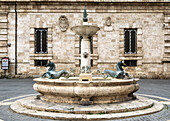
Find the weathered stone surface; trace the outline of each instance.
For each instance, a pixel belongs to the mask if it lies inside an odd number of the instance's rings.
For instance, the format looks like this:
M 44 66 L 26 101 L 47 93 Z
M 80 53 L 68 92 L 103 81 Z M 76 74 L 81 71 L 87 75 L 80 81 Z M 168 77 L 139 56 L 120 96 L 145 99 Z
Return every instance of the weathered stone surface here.
M 79 81 L 83 81 L 84 80 L 88 81 L 92 81 L 92 74 L 85 74 L 81 73 L 79 76 Z
M 33 87 L 35 91 L 39 92 L 40 94 L 40 99 L 51 102 L 62 103 L 69 103 L 73 104 L 74 103 L 78 104 L 82 103 L 97 104 L 107 104 L 111 103 L 120 102 L 131 100 L 134 98 L 133 93 L 137 91 L 139 88 L 139 84 L 138 86 L 137 81 L 140 79 L 111 79 L 113 80 L 107 79 L 97 78 L 96 80 L 92 78 L 92 81 L 79 81 L 77 77 L 73 78 L 72 76 L 72 79 L 57 79 L 37 78 L 33 80 L 36 81 L 36 82 Z
M 25 99 L 23 99 L 19 101 L 22 106 L 29 109 L 36 110 L 44 111 L 45 110 L 49 112 L 67 113 L 83 114 L 87 114 L 92 113 L 92 114 L 107 113 L 116 113 L 127 112 L 139 110 L 145 109 L 153 106 L 154 104 L 152 101 L 152 100 L 142 97 L 139 96 L 137 100 L 134 100 L 121 103 L 109 104 L 92 105 L 84 106 L 76 104 L 57 103 L 48 103 L 45 101 L 39 100 L 35 98 L 37 97 L 29 97 Z
M 170 52 L 168 44 L 169 36 L 168 32 L 170 28 L 169 20 L 170 13 L 168 0 L 161 1 L 157 0 L 149 0 L 150 4 L 145 0 L 131 0 L 131 5 L 125 0 L 114 0 L 102 1 L 94 0 L 99 4 L 87 3 L 87 10 L 89 22 L 92 25 L 100 26 L 100 30 L 93 38 L 93 52 L 90 57 L 93 61 L 92 73 L 93 71 L 95 75 L 95 69 L 102 69 L 100 70 L 110 69 L 115 70 L 116 63 L 120 60 L 137 60 L 137 67 L 127 67 L 125 70 L 135 77 L 141 77 L 148 78 L 153 77 L 162 78 L 166 78 L 169 73 L 169 68 L 165 69 L 166 68 L 164 63 L 169 63 L 170 59 Z M 77 25 L 82 25 L 83 8 L 84 4 L 75 0 L 68 2 L 63 2 L 59 0 L 53 0 L 53 3 L 47 1 L 41 3 L 41 0 L 38 1 L 42 4 L 36 4 L 30 0 L 26 0 L 22 3 L 17 3 L 18 21 L 18 30 L 17 34 L 18 44 L 18 74 L 33 76 L 34 75 L 39 75 L 46 71 L 46 68 L 42 67 L 34 67 L 34 60 L 52 60 L 56 65 L 56 71 L 63 69 L 68 70 L 72 68 L 76 69 L 74 75 L 78 75 L 80 66 L 79 40 L 80 38 L 71 31 L 70 28 Z M 14 52 L 15 48 L 15 8 L 14 4 L 10 2 L 14 0 L 9 0 L 9 3 L 0 1 L 0 47 L 3 46 L 0 53 L 0 57 L 7 56 L 10 58 L 10 68 L 9 73 L 14 75 L 14 70 L 15 56 Z M 35 28 L 48 28 L 48 54 L 43 55 L 34 53 L 34 42 L 35 38 L 34 33 Z M 124 28 L 137 28 L 137 54 L 132 54 L 128 55 L 124 54 Z M 68 17 L 69 26 L 67 32 L 61 32 L 58 21 L 61 15 Z M 108 16 L 112 20 L 111 26 L 106 27 L 105 22 Z M 4 47 L 7 43 L 11 43 L 11 47 Z M 154 66 L 158 69 L 149 69 Z M 120 3 L 119 1 L 123 2 L 125 3 Z M 137 3 L 133 1 L 138 1 Z
M 58 119 L 73 120 L 77 119 L 81 120 L 85 119 L 86 120 L 98 120 L 105 119 L 103 120 L 113 119 L 117 119 L 131 117 L 149 114 L 160 111 L 163 109 L 163 105 L 154 100 L 138 96 L 138 100 L 135 100 L 121 103 L 117 104 L 111 104 L 97 105 L 83 106 L 72 104 L 66 104 L 50 103 L 35 99 L 35 97 L 30 97 L 19 100 L 13 103 L 10 107 L 12 110 L 18 113 L 33 116 L 42 117 L 40 118 Z

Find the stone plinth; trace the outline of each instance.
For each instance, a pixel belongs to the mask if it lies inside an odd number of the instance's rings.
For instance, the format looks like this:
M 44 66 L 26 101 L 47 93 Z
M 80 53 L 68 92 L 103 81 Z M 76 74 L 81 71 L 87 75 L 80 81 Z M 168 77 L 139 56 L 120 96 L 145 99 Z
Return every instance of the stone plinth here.
M 79 81 L 92 81 L 92 74 L 90 73 L 81 73 L 79 76 Z

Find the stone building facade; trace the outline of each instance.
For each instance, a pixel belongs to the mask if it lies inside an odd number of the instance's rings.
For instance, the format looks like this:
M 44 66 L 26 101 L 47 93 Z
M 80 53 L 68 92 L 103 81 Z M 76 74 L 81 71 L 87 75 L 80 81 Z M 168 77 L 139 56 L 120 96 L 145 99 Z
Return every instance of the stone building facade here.
M 115 66 L 118 61 L 123 60 L 128 66 L 124 69 L 135 77 L 146 78 L 170 78 L 170 68 L 170 1 L 166 0 L 105 0 L 29 0 L 0 0 L 0 58 L 7 56 L 10 60 L 10 66 L 8 71 L 8 75 L 16 75 L 15 69 L 17 66 L 17 75 L 24 77 L 33 77 L 43 73 L 48 69 L 41 65 L 43 65 L 49 60 L 53 61 L 56 65 L 56 71 L 63 69 L 70 71 L 70 69 L 75 70 L 74 75 L 78 75 L 80 66 L 80 45 L 81 37 L 75 34 L 70 28 L 77 25 L 82 25 L 83 12 L 84 6 L 85 3 L 88 15 L 88 20 L 89 24 L 98 26 L 101 29 L 91 38 L 92 42 L 91 46 L 92 48 L 91 59 L 92 71 L 95 75 L 98 68 L 102 71 L 106 69 L 116 70 Z M 38 45 L 45 43 L 44 48 Z M 128 45 L 127 47 L 126 38 L 128 38 Z M 39 51 L 35 49 L 39 46 Z M 0 70 L 2 76 L 3 70 Z M 17 50 L 16 48 L 16 40 L 17 41 Z M 16 49 L 17 51 L 17 55 L 15 55 Z M 134 49 L 132 53 L 132 49 Z

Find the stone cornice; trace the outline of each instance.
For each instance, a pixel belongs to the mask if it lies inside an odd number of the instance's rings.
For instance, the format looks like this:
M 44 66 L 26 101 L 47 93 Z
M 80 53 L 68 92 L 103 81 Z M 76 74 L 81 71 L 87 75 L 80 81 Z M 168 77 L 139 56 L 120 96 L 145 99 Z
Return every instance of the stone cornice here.
M 170 0 L 0 0 L 0 2 L 159 2 L 157 3 L 162 2 L 169 2 L 170 4 Z

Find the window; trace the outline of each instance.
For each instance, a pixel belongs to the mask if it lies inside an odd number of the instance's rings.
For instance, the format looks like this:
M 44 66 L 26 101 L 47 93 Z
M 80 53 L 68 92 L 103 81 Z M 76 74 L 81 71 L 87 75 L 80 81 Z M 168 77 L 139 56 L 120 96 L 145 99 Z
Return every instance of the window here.
M 137 52 L 137 36 L 136 38 L 137 29 L 124 29 L 124 53 L 127 54 L 136 54 Z
M 48 45 L 47 41 L 48 43 L 47 38 L 47 33 L 48 29 L 35 29 L 35 53 L 37 54 L 41 54 L 48 53 L 48 49 L 46 48 L 48 48 L 47 43 Z
M 43 66 L 47 65 L 48 61 L 49 60 L 34 60 L 35 62 L 35 66 Z
M 84 37 L 80 36 L 79 47 L 79 54 L 81 54 L 81 41 L 83 38 Z
M 89 37 L 90 41 L 90 51 L 92 55 L 93 53 L 93 38 L 91 37 Z
M 81 60 L 79 60 L 79 68 L 81 65 Z
M 91 67 L 93 67 L 93 60 L 91 58 Z
M 137 66 L 137 60 L 124 60 L 124 62 L 126 65 L 127 66 Z
M 88 37 L 90 41 L 90 51 L 92 55 L 93 53 L 93 38 L 92 37 Z M 81 41 L 83 38 L 84 37 L 80 36 L 79 47 L 79 54 L 81 54 Z

